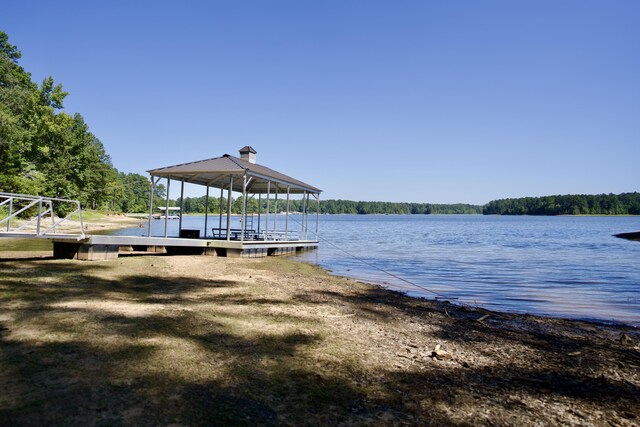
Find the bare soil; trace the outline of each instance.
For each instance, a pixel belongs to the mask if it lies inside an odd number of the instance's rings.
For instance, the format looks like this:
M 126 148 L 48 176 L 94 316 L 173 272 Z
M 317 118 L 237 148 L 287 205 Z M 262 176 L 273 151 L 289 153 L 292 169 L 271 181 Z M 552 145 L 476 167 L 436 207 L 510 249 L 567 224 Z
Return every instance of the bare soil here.
M 136 227 L 143 227 L 146 222 L 146 218 L 135 218 L 120 214 L 112 214 L 108 215 L 98 215 L 83 220 L 85 233 L 90 234 L 98 233 L 116 229 Z M 58 227 L 58 232 L 78 232 L 80 223 L 76 220 L 67 220 Z
M 398 293 L 328 274 L 319 268 L 284 258 L 246 260 L 198 256 L 132 256 L 104 262 L 85 262 L 32 258 L 16 259 L 15 254 L 0 253 L 0 425 L 495 425 L 600 425 L 633 426 L 640 424 L 640 331 L 633 328 L 492 312 L 440 302 L 409 298 Z

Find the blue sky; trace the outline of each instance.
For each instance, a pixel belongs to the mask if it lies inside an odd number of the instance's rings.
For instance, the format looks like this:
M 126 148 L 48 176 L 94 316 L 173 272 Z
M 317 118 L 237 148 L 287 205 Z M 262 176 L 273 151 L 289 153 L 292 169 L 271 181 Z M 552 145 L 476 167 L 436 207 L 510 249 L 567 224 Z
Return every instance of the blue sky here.
M 636 1 L 292 1 L 138 1 L 105 2 L 4 0 L 0 26 L 23 53 L 21 63 L 38 82 L 50 74 L 70 93 L 65 103 L 67 113 L 80 112 L 121 171 L 143 173 L 148 169 L 222 155 L 251 144 L 258 152 L 258 162 L 324 189 L 323 198 L 444 203 L 484 203 L 497 198 L 575 193 L 615 193 L 640 190 L 640 2 Z M 192 196 L 204 191 L 191 189 Z

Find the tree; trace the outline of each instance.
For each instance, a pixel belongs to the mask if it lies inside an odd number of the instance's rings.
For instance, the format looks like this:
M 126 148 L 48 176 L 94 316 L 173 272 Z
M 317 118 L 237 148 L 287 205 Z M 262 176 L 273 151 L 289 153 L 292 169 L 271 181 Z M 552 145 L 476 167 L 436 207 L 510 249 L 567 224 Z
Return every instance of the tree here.
M 16 46 L 12 45 L 8 42 L 8 35 L 4 32 L 0 30 L 0 54 L 11 61 L 16 65 L 19 58 L 20 59 L 22 55 L 20 51 L 18 51 Z
M 120 173 L 119 177 L 122 184 L 121 188 L 122 192 L 119 199 L 119 204 L 121 212 L 134 213 L 141 213 L 148 212 L 149 194 L 149 180 L 145 177 L 139 174 L 128 173 L 130 174 Z
M 102 144 L 91 132 L 80 114 L 70 115 L 62 111 L 64 100 L 67 95 L 61 84 L 56 84 L 52 76 L 46 77 L 40 86 L 32 82 L 30 74 L 17 64 L 22 55 L 14 45 L 10 44 L 6 33 L 0 31 L 0 164 L 0 190 L 17 193 L 23 193 L 81 200 L 82 205 L 99 206 L 115 206 L 116 200 L 122 192 L 120 178 Z
M 549 196 L 534 198 L 505 199 L 490 201 L 483 209 L 484 214 L 517 215 L 527 214 L 532 215 L 571 215 L 590 214 L 599 215 L 640 214 L 640 193 L 623 193 L 618 195 L 611 194 L 591 195 L 565 195 Z

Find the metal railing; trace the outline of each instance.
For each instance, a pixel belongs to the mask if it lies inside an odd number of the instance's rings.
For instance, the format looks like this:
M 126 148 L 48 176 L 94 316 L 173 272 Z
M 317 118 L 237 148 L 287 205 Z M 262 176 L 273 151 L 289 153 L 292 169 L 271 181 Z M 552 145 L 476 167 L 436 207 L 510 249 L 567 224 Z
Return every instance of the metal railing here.
M 0 192 L 0 234 L 15 234 L 28 236 L 47 237 L 59 234 L 72 234 L 83 238 L 85 237 L 81 206 L 79 201 L 75 200 L 29 195 Z M 79 218 L 79 233 L 58 233 L 57 230 L 60 225 L 76 214 Z M 60 204 L 71 204 L 75 209 L 63 218 L 56 218 L 54 207 Z M 37 213 L 29 219 L 23 219 L 19 217 L 37 208 Z
M 278 231 L 272 230 L 268 231 L 264 230 L 257 231 L 252 229 L 246 229 L 244 230 L 235 228 L 231 228 L 229 231 L 230 240 L 239 240 L 244 232 L 244 241 L 252 241 L 256 240 L 265 241 L 299 241 L 300 239 L 299 233 L 295 231 Z M 227 240 L 227 228 L 212 228 L 212 234 L 214 239 L 218 239 Z

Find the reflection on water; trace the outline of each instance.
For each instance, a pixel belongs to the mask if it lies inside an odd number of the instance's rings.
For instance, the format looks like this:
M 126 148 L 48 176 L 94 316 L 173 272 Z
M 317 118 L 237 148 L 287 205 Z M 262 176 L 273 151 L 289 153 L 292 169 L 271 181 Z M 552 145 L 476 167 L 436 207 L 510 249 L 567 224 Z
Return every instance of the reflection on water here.
M 414 296 L 434 296 L 381 272 L 377 268 L 393 273 L 434 291 L 470 304 L 477 304 L 490 309 L 629 323 L 640 326 L 640 243 L 614 238 L 613 234 L 640 229 L 640 217 L 507 217 L 485 216 L 345 216 L 322 216 L 320 232 L 320 250 L 304 254 L 302 258 L 323 266 L 339 274 L 381 283 Z M 375 268 L 347 256 L 329 242 L 373 264 Z

